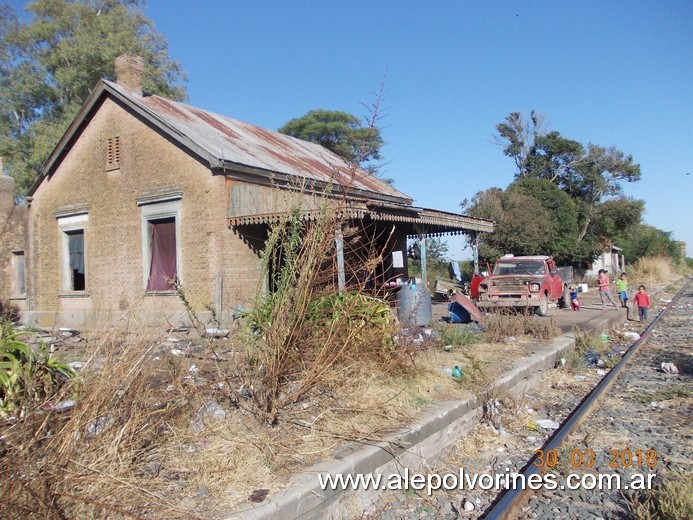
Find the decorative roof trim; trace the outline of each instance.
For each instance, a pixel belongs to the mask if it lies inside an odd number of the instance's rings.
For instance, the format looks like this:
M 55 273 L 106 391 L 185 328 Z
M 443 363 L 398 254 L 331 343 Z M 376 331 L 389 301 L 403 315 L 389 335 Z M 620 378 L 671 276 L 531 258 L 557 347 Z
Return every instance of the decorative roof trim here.
M 379 211 L 374 211 L 369 204 L 367 208 L 359 207 L 349 207 L 336 210 L 336 217 L 342 219 L 362 219 L 367 217 L 377 221 L 413 224 L 421 228 L 424 235 L 431 235 L 456 234 L 472 232 L 493 232 L 493 221 L 423 208 L 395 207 L 389 207 L 390 211 L 386 211 L 382 206 Z M 230 227 L 253 225 L 275 225 L 287 217 L 288 212 L 278 212 L 274 213 L 256 214 L 228 217 Z M 314 221 L 323 213 L 319 210 L 307 210 L 302 212 L 301 216 L 304 221 Z

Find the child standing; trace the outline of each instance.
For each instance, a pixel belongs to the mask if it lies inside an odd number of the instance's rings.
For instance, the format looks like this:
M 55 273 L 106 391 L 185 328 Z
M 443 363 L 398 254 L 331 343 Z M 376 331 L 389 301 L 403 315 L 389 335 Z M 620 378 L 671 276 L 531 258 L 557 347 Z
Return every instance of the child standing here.
M 600 298 L 602 305 L 602 310 L 606 309 L 605 308 L 605 298 L 609 300 L 616 310 L 617 306 L 612 297 L 610 293 L 610 281 L 607 275 L 607 271 L 604 269 L 600 269 L 598 272 L 599 277 L 598 280 L 598 285 Z
M 578 288 L 572 285 L 570 287 L 570 306 L 571 310 L 578 311 L 580 310 L 580 302 L 579 297 Z
M 628 288 L 627 277 L 625 273 L 621 273 L 619 280 L 616 281 L 616 287 L 619 294 L 619 298 L 622 307 L 627 308 L 628 296 L 627 290 Z
M 639 314 L 639 321 L 643 322 L 648 319 L 648 313 L 651 303 L 649 295 L 646 293 L 646 289 L 644 285 L 640 285 L 638 289 L 638 293 L 635 294 L 633 302 L 638 308 Z

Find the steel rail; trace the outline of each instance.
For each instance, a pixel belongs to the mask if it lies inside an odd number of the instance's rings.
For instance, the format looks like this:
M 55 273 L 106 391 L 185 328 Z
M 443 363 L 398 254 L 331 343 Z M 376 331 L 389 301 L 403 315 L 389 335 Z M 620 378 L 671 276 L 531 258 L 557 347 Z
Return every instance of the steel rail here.
M 666 308 L 662 310 L 646 329 L 639 339 L 635 341 L 620 361 L 581 402 L 541 448 L 544 453 L 550 450 L 557 450 L 566 438 L 588 417 L 590 412 L 604 392 L 610 388 L 618 375 L 649 337 L 660 320 L 667 315 L 672 307 L 677 303 L 681 296 L 691 283 L 691 279 L 688 279 Z M 490 520 L 504 520 L 510 518 L 517 518 L 517 516 L 510 517 L 516 507 L 521 505 L 524 494 L 533 490 L 527 489 L 507 489 L 483 514 L 480 518 Z M 523 481 L 528 482 L 530 476 L 539 473 L 543 469 L 535 464 L 539 454 L 535 454 L 522 469 Z

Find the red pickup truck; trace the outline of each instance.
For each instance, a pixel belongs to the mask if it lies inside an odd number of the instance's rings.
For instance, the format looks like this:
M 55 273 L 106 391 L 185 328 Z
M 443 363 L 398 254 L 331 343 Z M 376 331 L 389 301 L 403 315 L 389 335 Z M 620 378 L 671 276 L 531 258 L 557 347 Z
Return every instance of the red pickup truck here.
M 572 279 L 572 268 L 558 268 L 553 258 L 548 256 L 519 256 L 507 255 L 502 257 L 497 261 L 491 274 L 479 282 L 477 306 L 482 309 L 488 310 L 501 307 L 532 308 L 540 316 L 548 315 L 552 303 L 565 305 L 568 300 L 568 285 Z

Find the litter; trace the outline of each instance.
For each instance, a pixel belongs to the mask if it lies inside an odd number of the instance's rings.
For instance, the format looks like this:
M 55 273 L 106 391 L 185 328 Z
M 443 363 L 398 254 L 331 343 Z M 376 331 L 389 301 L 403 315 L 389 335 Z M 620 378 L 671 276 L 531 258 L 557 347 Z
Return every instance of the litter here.
M 671 374 L 677 374 L 679 373 L 678 369 L 673 363 L 669 362 L 665 362 L 661 364 L 661 368 L 663 372 Z
M 583 358 L 589 367 L 599 366 L 599 362 L 601 361 L 599 354 L 593 350 L 588 350 L 584 353 Z
M 537 431 L 539 430 L 539 426 L 537 423 L 537 422 L 530 420 L 525 424 L 525 429 L 531 431 Z
M 630 332 L 625 332 L 624 331 L 623 336 L 630 339 L 638 340 L 642 337 L 637 333 L 628 331 Z
M 558 422 L 546 419 L 547 420 L 537 420 L 536 423 L 540 428 L 547 429 L 553 429 L 553 430 L 557 429 L 561 426 Z

